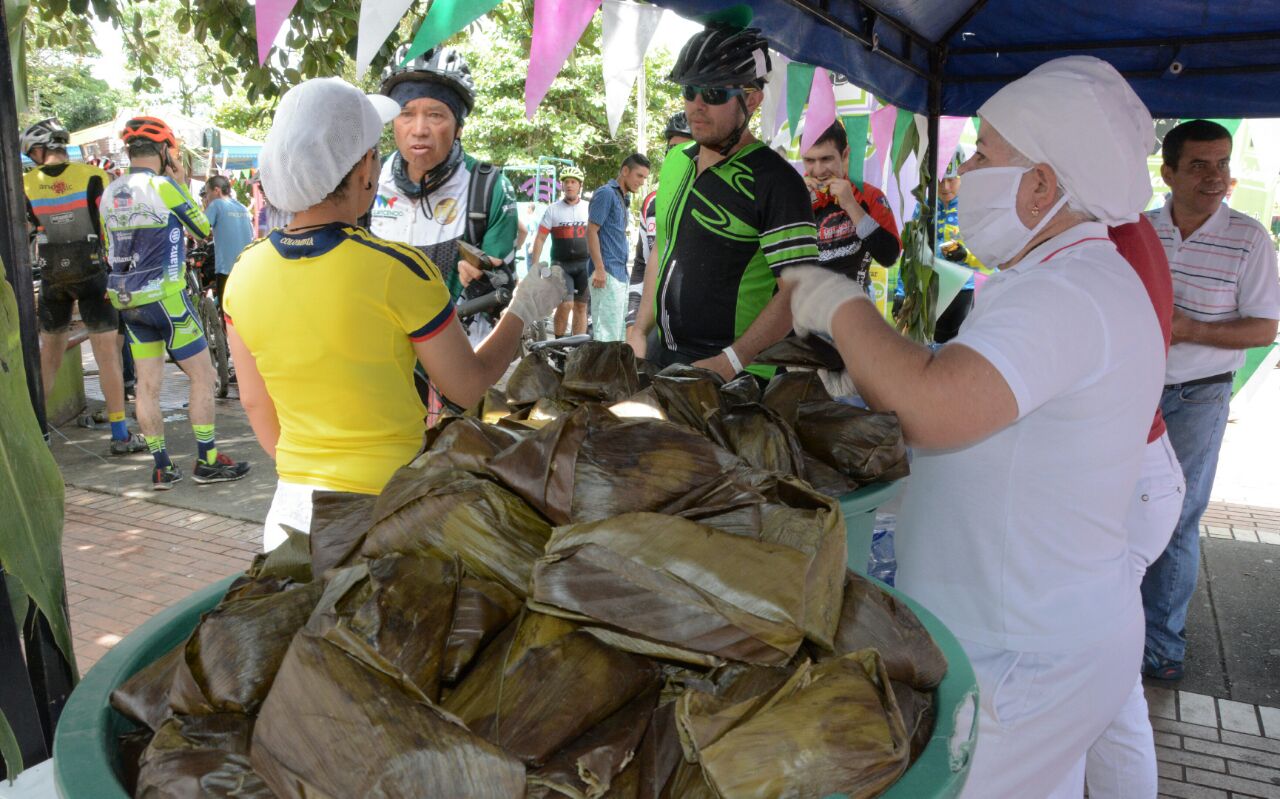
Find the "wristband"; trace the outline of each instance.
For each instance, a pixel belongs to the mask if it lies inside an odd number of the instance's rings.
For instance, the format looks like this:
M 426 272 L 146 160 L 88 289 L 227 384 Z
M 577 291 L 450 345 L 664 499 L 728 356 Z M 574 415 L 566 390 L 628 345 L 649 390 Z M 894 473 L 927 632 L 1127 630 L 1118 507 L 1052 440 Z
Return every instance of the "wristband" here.
M 735 375 L 736 374 L 743 372 L 744 368 L 742 363 L 732 346 L 732 345 L 723 348 L 722 352 L 729 361 L 734 370 Z

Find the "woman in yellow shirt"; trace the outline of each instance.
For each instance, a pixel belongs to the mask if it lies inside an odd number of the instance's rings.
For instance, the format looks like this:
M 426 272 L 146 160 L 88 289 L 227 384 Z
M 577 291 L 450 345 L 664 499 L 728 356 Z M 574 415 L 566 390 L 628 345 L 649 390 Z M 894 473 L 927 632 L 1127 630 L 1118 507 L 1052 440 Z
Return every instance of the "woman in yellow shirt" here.
M 260 157 L 261 180 L 276 206 L 295 214 L 292 222 L 244 250 L 227 284 L 224 307 L 242 402 L 262 449 L 276 459 L 279 483 L 265 527 L 264 548 L 269 550 L 285 539 L 281 524 L 309 531 L 312 492 L 323 489 L 378 494 L 394 471 L 411 460 L 422 446 L 425 410 L 413 383 L 414 362 L 420 361 L 444 395 L 460 405 L 471 405 L 502 375 L 516 353 L 524 326 L 550 314 L 563 296 L 563 277 L 533 273 L 518 284 L 509 308 L 491 335 L 474 351 L 456 317 L 448 289 L 436 267 L 416 248 L 379 239 L 355 223 L 374 200 L 379 164 L 376 147 L 384 125 L 400 111 L 394 100 L 364 93 L 338 78 L 310 80 L 290 90 L 282 99 Z

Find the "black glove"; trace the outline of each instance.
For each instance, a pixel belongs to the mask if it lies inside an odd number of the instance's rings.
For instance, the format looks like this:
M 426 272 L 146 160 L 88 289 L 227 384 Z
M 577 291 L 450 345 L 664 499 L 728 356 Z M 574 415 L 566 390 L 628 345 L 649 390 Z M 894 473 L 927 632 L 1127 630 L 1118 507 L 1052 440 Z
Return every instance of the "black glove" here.
M 965 262 L 968 256 L 968 252 L 962 243 L 956 242 L 950 242 L 952 246 L 943 250 L 943 255 L 945 259 L 952 262 L 961 263 Z

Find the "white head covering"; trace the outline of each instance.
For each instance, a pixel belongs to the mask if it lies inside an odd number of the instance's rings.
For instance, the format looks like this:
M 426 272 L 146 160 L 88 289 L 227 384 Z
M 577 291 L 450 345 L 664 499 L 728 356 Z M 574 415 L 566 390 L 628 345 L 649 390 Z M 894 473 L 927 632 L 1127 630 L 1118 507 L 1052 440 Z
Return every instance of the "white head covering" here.
M 316 205 L 332 192 L 366 153 L 378 143 L 384 126 L 399 113 L 400 105 L 387 96 L 366 94 L 340 78 L 318 78 L 306 81 L 290 89 L 281 99 L 259 158 L 260 175 L 263 186 L 273 205 L 282 210 L 296 213 Z
M 978 114 L 995 128 L 1012 146 L 1035 162 L 1052 165 L 1072 204 L 1111 226 L 1133 222 L 1150 201 L 1152 190 L 1146 160 L 1156 146 L 1153 121 L 1148 110 L 1126 81 L 1110 64 L 1092 56 L 1072 56 L 1052 60 L 1004 87 L 979 108 Z

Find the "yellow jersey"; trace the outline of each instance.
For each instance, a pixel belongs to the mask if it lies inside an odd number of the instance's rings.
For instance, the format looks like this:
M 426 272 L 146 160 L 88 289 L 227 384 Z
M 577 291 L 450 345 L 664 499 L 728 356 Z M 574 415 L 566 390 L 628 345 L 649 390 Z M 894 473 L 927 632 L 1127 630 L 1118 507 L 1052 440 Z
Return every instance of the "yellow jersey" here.
M 413 459 L 423 443 L 425 409 L 414 386 L 415 341 L 426 340 L 444 329 L 456 314 L 446 285 L 436 266 L 417 248 L 379 239 L 363 228 L 337 223 L 293 235 L 277 230 L 243 250 L 225 288 L 224 313 L 255 359 L 279 418 L 280 438 L 277 447 L 277 472 L 281 480 L 340 491 L 379 493 L 394 471 Z

